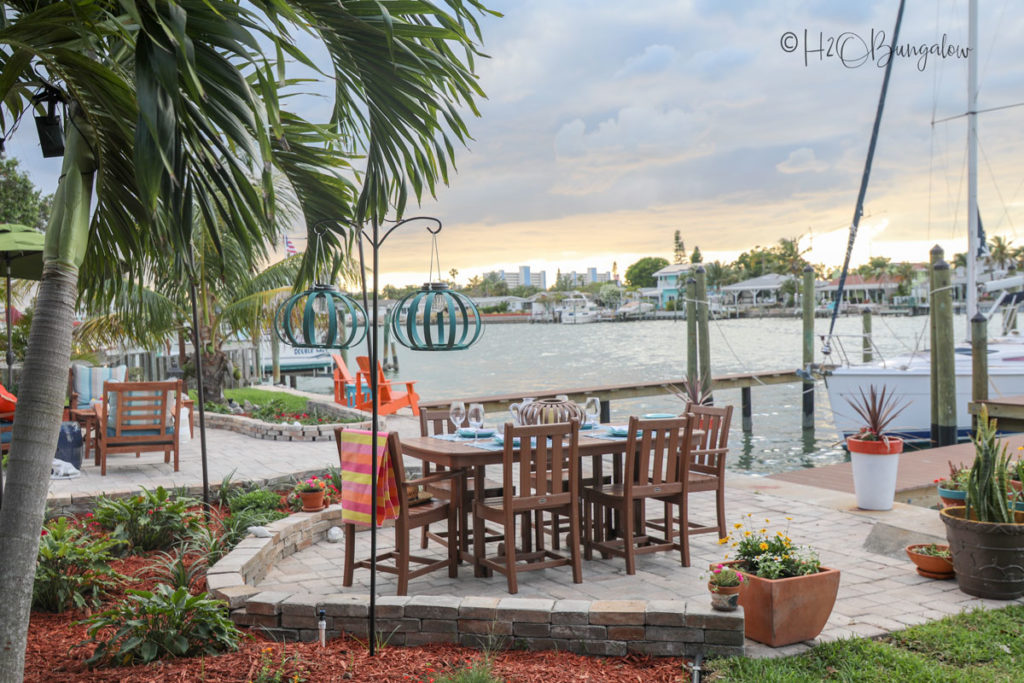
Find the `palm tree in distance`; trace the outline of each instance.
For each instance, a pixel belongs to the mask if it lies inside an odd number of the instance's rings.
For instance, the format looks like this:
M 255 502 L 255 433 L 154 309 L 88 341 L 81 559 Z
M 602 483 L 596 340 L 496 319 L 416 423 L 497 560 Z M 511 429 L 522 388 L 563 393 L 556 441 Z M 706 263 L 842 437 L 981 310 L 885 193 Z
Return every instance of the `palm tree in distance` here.
M 49 102 L 63 102 L 67 109 L 63 165 L 48 227 L 43 272 L 22 380 L 0 517 L 0 681 L 21 680 L 38 541 L 65 394 L 72 324 L 80 278 L 84 290 L 99 282 L 133 291 L 157 268 L 175 266 L 194 284 L 199 276 L 193 246 L 195 218 L 200 216 L 218 244 L 222 225 L 247 260 L 257 264 L 267 253 L 266 239 L 279 205 L 278 190 L 295 198 L 308 233 L 323 219 L 378 222 L 448 179 L 456 144 L 469 138 L 462 113 L 477 114 L 474 99 L 483 95 L 472 72 L 479 36 L 477 17 L 487 10 L 476 0 L 412 3 L 395 0 L 347 0 L 343 2 L 169 0 L 153 3 L 96 0 L 89 2 L 35 0 L 6 2 L 0 20 L 0 130 L 8 136 L 32 109 L 44 114 Z M 309 74 L 330 85 L 328 121 L 308 122 L 285 108 L 291 97 L 309 90 Z M 325 236 L 327 250 L 338 253 L 352 236 L 331 230 Z M 318 65 L 301 46 L 314 41 L 327 63 Z M 301 277 L 308 280 L 313 267 L 309 253 L 302 261 Z M 294 63 L 306 69 L 301 82 L 288 77 Z

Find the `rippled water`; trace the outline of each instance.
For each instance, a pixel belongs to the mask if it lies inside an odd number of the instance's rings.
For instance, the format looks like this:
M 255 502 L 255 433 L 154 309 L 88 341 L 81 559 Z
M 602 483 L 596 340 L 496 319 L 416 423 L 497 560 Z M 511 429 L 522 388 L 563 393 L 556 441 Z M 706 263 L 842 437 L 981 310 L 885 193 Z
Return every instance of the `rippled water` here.
M 424 400 L 462 398 L 507 393 L 525 393 L 681 378 L 686 374 L 686 321 L 644 321 L 582 325 L 534 324 L 500 324 L 488 326 L 482 339 L 469 350 L 446 353 L 414 352 L 398 347 L 399 379 L 417 380 L 416 388 Z M 832 421 L 823 382 L 816 385 L 815 429 L 805 432 L 801 426 L 801 384 L 754 387 L 752 391 L 753 432 L 744 435 L 740 422 L 740 396 L 738 390 L 716 392 L 716 403 L 735 405 L 729 467 L 749 473 L 769 473 L 842 461 L 845 457 Z M 710 331 L 712 369 L 715 375 L 770 370 L 794 370 L 802 363 L 802 327 L 799 318 L 767 318 L 712 321 Z M 874 344 L 886 356 L 910 350 L 927 326 L 927 317 L 885 318 L 874 316 Z M 682 403 L 671 395 L 612 401 L 612 421 L 624 421 L 631 414 L 679 410 Z M 837 321 L 837 335 L 860 335 L 860 316 L 848 316 Z M 326 393 L 333 392 L 329 378 L 300 378 L 299 388 Z M 816 334 L 827 333 L 829 320 L 817 319 Z M 488 415 L 490 423 L 504 422 L 506 415 Z M 845 340 L 846 349 L 860 348 L 860 341 Z M 821 342 L 815 338 L 816 361 L 821 361 Z M 350 367 L 361 351 L 349 352 Z M 957 330 L 963 329 L 963 320 L 957 320 Z

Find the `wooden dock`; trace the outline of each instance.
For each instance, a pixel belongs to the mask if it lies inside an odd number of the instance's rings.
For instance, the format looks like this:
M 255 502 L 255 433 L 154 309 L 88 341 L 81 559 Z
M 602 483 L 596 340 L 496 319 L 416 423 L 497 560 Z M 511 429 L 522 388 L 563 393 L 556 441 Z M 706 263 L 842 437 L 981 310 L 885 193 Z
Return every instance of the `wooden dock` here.
M 1000 430 L 1024 432 L 1024 396 L 1011 396 L 968 403 L 968 412 L 973 415 L 979 414 L 982 404 L 987 405 L 989 417 L 997 419 L 997 424 Z

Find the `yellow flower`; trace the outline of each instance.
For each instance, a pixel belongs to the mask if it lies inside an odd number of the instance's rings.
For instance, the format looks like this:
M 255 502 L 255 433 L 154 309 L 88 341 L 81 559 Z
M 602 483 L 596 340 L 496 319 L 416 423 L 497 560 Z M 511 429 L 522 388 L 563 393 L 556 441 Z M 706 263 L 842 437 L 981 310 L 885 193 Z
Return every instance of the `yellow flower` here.
M 776 536 L 781 537 L 785 536 L 784 535 L 782 531 L 780 530 L 776 532 Z
M 763 528 L 759 530 L 760 535 L 761 534 L 765 534 L 767 530 L 765 529 L 767 528 Z
M 751 536 L 752 534 L 752 532 L 748 530 L 744 532 L 744 536 L 747 537 Z
M 770 524 L 770 519 L 765 519 L 765 523 L 768 524 Z
M 735 523 L 734 525 L 734 529 L 738 529 L 742 527 L 744 525 L 741 523 Z
M 794 517 L 788 516 L 784 518 L 787 519 L 785 520 L 792 521 Z
M 767 543 L 763 542 L 762 541 L 759 545 L 760 550 L 767 550 L 769 547 Z
M 718 542 L 721 545 L 727 543 L 730 539 L 727 535 L 727 537 L 719 539 Z

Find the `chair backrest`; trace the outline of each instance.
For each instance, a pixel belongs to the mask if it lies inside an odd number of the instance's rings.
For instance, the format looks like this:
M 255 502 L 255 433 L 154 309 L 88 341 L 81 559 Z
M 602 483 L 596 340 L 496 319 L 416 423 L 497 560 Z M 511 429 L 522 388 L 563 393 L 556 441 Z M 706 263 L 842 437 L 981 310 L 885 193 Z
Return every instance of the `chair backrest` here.
M 733 409 L 732 405 L 723 407 L 705 406 L 690 403 L 686 411 L 693 414 L 695 418 L 694 429 L 704 432 L 692 451 L 691 462 L 691 470 L 709 474 L 724 475 L 726 457 L 728 452 L 728 441 Z
M 103 398 L 104 383 L 111 380 L 123 382 L 126 378 L 127 366 L 123 365 L 108 367 L 104 366 L 94 367 L 76 363 L 71 365 L 69 372 L 69 383 L 68 394 L 71 408 L 75 409 L 84 408 L 89 408 L 92 400 Z
M 685 473 L 680 458 L 687 456 L 692 439 L 693 420 L 690 415 L 675 418 L 643 420 L 633 415 L 629 420 L 624 477 L 624 486 L 628 497 L 634 488 L 679 483 Z
M 104 409 L 107 417 L 106 431 L 109 436 L 115 438 L 137 438 L 145 440 L 160 440 L 174 434 L 176 416 L 180 415 L 182 402 L 182 380 L 172 380 L 159 382 L 105 382 L 103 388 Z
M 578 498 L 579 492 L 579 423 L 574 420 L 570 422 L 516 427 L 510 422 L 505 424 L 503 460 L 503 493 L 506 508 L 512 505 L 512 497 L 518 498 L 518 507 L 539 508 L 563 505 Z M 518 465 L 518 486 L 508 486 L 509 482 L 515 481 L 514 465 Z M 568 482 L 568 490 L 563 492 L 563 480 Z M 519 439 L 519 448 L 515 444 L 515 439 Z
M 402 456 L 402 450 L 398 432 L 389 432 L 387 439 L 387 452 L 390 463 L 391 470 L 394 474 L 395 480 L 397 485 L 399 501 L 399 515 L 408 515 L 409 505 L 408 493 L 406 485 L 407 479 Z
M 392 393 L 390 384 L 384 375 L 381 363 L 378 361 L 376 370 L 379 396 L 379 401 L 382 406 L 392 401 Z M 356 359 L 360 370 L 360 374 L 365 378 L 365 382 L 369 385 L 371 381 L 371 370 L 369 357 L 365 356 L 358 356 Z
M 335 364 L 334 374 L 335 378 L 344 382 L 344 383 L 354 385 L 356 380 L 352 376 L 344 359 L 340 354 L 332 354 L 332 358 Z
M 9 449 L 13 434 L 14 415 L 13 411 L 0 412 L 0 452 L 6 453 Z
M 442 408 L 437 408 L 425 409 L 420 410 L 419 420 L 421 436 L 426 437 L 441 434 L 448 434 L 453 433 L 455 429 L 449 418 L 449 410 Z M 468 421 L 464 418 L 463 422 L 459 427 L 464 427 L 468 426 Z

